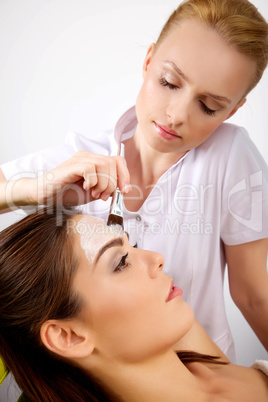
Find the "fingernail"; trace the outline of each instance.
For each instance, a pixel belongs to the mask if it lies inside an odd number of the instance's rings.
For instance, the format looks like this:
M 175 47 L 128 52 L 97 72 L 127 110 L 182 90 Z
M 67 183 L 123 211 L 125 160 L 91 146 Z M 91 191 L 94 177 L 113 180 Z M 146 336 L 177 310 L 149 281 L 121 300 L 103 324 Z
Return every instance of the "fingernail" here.
M 130 191 L 132 190 L 132 186 L 129 184 L 128 184 L 124 186 L 122 190 L 123 193 L 126 194 Z
M 96 199 L 98 199 L 100 197 L 100 193 L 93 193 L 92 191 L 92 196 Z
M 107 201 L 110 196 L 111 195 L 106 195 L 101 197 L 103 201 Z
M 84 181 L 83 186 L 83 188 L 86 192 L 89 188 L 88 184 L 90 184 L 86 181 Z

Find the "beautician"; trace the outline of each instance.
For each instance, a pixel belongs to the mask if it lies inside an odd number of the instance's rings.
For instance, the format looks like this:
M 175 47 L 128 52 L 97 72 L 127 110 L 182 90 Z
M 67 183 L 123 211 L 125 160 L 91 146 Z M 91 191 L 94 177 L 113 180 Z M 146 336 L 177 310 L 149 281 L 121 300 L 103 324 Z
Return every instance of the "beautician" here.
M 0 172 L 1 183 L 0 204 L 3 211 L 15 206 L 46 204 L 52 201 L 69 205 L 83 204 L 83 211 L 107 219 L 110 205 L 109 197 L 117 185 L 125 193 L 124 223 L 132 244 L 137 243 L 139 248 L 160 252 L 165 258 L 165 270 L 184 290 L 185 298 L 210 336 L 232 361 L 236 360 L 233 343 L 226 317 L 223 295 L 224 266 L 227 262 L 231 296 L 264 346 L 268 349 L 268 281 L 266 268 L 268 244 L 268 168 L 246 131 L 240 127 L 225 123 L 246 101 L 246 96 L 258 83 L 267 65 L 268 51 L 268 24 L 248 0 L 188 0 L 180 5 L 165 25 L 157 42 L 149 47 L 143 65 L 143 84 L 137 98 L 136 107 L 129 110 L 121 117 L 113 131 L 103 133 L 93 139 L 74 134 L 68 137 L 64 145 L 5 164 Z M 125 144 L 125 161 L 115 154 L 120 141 Z

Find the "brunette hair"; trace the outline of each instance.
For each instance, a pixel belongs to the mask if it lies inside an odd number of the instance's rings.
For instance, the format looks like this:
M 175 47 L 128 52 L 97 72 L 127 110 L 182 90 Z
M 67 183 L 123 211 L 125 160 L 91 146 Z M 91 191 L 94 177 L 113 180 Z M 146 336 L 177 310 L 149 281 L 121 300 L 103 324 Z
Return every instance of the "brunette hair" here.
M 50 319 L 66 319 L 77 316 L 82 306 L 83 301 L 72 290 L 73 279 L 77 269 L 78 264 L 74 255 L 72 244 L 73 238 L 69 223 L 79 212 L 55 207 L 54 211 L 50 209 L 40 210 L 9 227 L 0 233 L 0 355 L 3 359 L 8 369 L 12 372 L 17 383 L 31 401 L 40 402 L 96 401 L 101 402 L 116 401 L 120 400 L 113 391 L 109 390 L 97 379 L 48 350 L 43 344 L 40 338 L 40 329 L 43 323 Z M 192 352 L 177 353 L 184 363 L 196 361 L 215 362 L 217 358 Z
M 156 43 L 156 49 L 174 27 L 177 27 L 180 22 L 187 19 L 197 19 L 208 27 L 216 30 L 227 44 L 234 47 L 240 52 L 255 61 L 256 65 L 256 72 L 254 77 L 248 88 L 247 93 L 251 91 L 257 84 L 261 78 L 268 62 L 268 25 L 264 17 L 260 14 L 255 6 L 247 0 L 184 0 L 171 15 L 164 26 Z
M 42 343 L 40 337 L 40 327 L 47 319 L 66 319 L 76 316 L 80 311 L 82 302 L 77 295 L 72 292 L 72 281 L 77 268 L 77 264 L 72 251 L 72 236 L 68 234 L 68 222 L 77 212 L 57 208 L 53 210 L 46 209 L 30 215 L 9 227 L 0 233 L 0 354 L 9 370 L 13 373 L 15 379 L 19 386 L 31 401 L 109 401 L 111 393 L 82 370 L 61 359 L 47 350 Z

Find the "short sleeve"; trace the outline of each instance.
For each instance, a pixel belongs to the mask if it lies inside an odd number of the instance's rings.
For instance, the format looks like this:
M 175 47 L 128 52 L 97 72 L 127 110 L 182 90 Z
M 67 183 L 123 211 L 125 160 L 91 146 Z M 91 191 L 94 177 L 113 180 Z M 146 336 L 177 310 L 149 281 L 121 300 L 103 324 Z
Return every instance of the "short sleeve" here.
M 240 244 L 268 237 L 268 167 L 260 153 L 249 137 L 248 133 L 243 128 L 237 127 L 232 146 L 230 152 L 223 181 L 222 192 L 221 233 L 221 237 L 224 243 L 228 245 L 233 245 Z

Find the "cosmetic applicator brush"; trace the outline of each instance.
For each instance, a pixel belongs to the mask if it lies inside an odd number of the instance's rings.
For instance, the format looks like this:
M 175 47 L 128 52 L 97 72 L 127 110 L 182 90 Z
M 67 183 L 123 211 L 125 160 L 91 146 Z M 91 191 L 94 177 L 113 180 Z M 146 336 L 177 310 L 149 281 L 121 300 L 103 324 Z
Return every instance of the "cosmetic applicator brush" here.
M 108 226 L 113 225 L 120 225 L 124 230 L 123 223 L 123 197 L 122 193 L 119 189 L 117 187 L 113 194 L 111 204 L 110 210 L 107 223 Z M 124 157 L 124 144 L 119 143 L 118 148 L 118 155 Z

